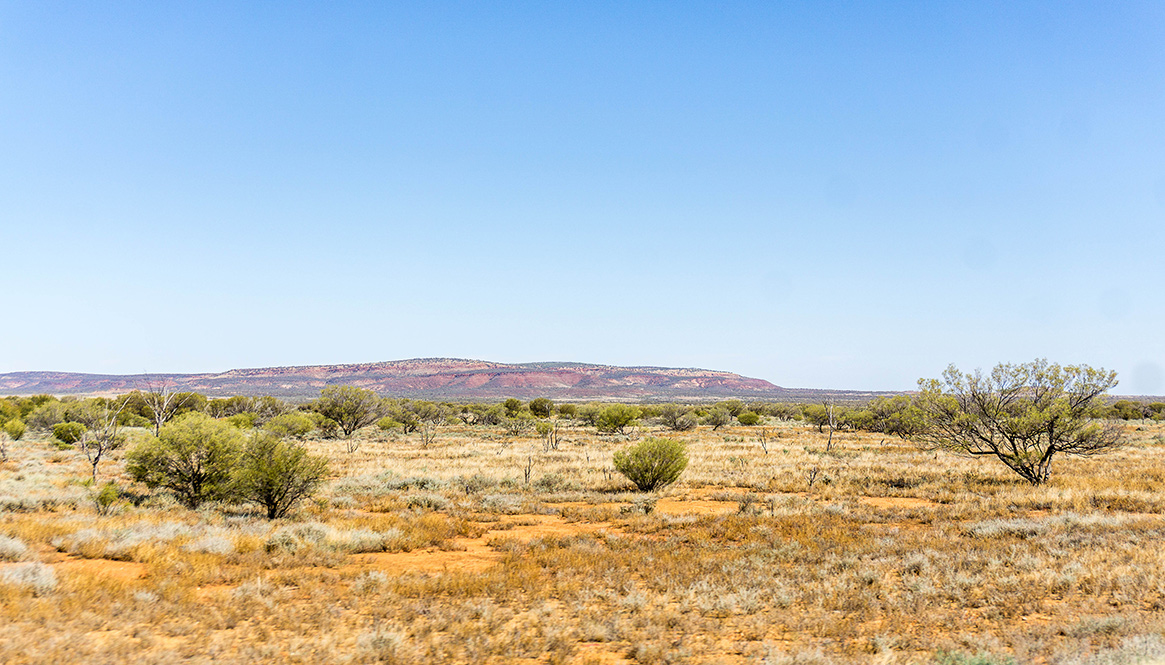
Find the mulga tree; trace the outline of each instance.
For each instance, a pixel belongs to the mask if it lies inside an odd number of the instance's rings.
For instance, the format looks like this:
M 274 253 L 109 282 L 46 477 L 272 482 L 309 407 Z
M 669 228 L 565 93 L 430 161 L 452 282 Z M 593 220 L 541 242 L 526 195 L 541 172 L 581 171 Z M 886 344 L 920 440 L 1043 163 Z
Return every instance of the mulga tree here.
M 726 408 L 722 406 L 715 406 L 708 411 L 705 421 L 713 430 L 717 430 L 731 423 L 733 417 L 730 411 Z
M 553 401 L 544 397 L 540 397 L 532 400 L 528 406 L 530 412 L 535 416 L 541 418 L 548 418 L 553 414 L 555 409 Z
M 698 420 L 695 415 L 692 407 L 673 404 L 664 404 L 659 407 L 658 412 L 658 418 L 660 423 L 671 430 L 678 431 L 685 431 L 693 429 L 697 424 Z
M 373 391 L 349 385 L 329 386 L 323 389 L 319 398 L 310 404 L 311 408 L 336 423 L 347 439 L 349 452 L 355 452 L 358 446 L 351 438 L 353 433 L 362 428 L 373 424 L 383 415 L 382 411 L 381 400 Z
M 611 404 L 601 409 L 595 420 L 595 426 L 600 432 L 617 433 L 621 434 L 625 433 L 626 428 L 633 425 L 641 415 L 641 410 L 635 406 L 623 404 Z
M 1059 455 L 1091 456 L 1109 451 L 1123 444 L 1123 430 L 1112 421 L 1102 421 L 1093 417 L 1105 393 L 1117 384 L 1116 372 L 1092 368 L 1086 365 L 1060 366 L 1041 359 L 1029 363 L 997 365 L 988 375 L 978 371 L 966 375 L 951 364 L 940 379 L 920 380 L 916 404 L 921 411 L 923 424 L 917 439 L 929 446 L 975 457 L 994 457 L 1034 486 L 1047 483 L 1053 459 Z
M 328 474 L 328 463 L 323 457 L 311 455 L 301 443 L 290 441 L 270 432 L 259 432 L 243 448 L 236 471 L 234 489 L 239 498 L 263 507 L 269 520 L 284 517 L 298 504 L 313 495 L 326 479 Z
M 177 417 L 162 426 L 157 437 L 151 437 L 131 450 L 127 457 L 127 470 L 132 477 L 152 488 L 160 487 L 173 493 L 180 503 L 194 510 L 206 501 L 230 498 L 232 494 L 232 477 L 244 440 L 244 434 L 238 428 L 199 412 L 191 412 Z

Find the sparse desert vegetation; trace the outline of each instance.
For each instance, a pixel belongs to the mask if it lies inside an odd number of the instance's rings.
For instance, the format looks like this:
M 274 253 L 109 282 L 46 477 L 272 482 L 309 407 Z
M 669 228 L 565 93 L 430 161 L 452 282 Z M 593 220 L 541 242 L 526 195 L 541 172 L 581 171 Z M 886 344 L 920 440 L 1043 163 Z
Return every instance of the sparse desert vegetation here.
M 1149 663 L 1165 658 L 1165 429 L 1151 406 L 1107 405 L 1094 415 L 1116 419 L 1124 445 L 1094 457 L 1056 457 L 1055 472 L 1036 486 L 998 461 L 921 447 L 911 440 L 910 400 L 870 404 L 558 405 L 551 403 L 457 404 L 380 400 L 357 416 L 341 403 L 346 392 L 364 410 L 366 393 L 332 390 L 330 402 L 293 406 L 271 398 L 58 400 L 45 397 L 10 399 L 0 407 L 7 421 L 30 425 L 5 441 L 8 458 L 0 469 L 0 661 L 14 663 L 104 662 L 599 663 Z M 670 451 L 669 484 L 645 493 L 616 469 L 615 454 L 654 446 Z M 120 408 L 120 423 L 98 469 L 83 453 L 87 431 L 53 426 Z M 198 459 L 198 441 L 215 441 L 212 486 L 197 492 L 167 473 L 166 459 Z M 301 471 L 298 502 L 276 502 L 285 473 L 274 457 Z M 164 400 L 171 412 L 160 421 L 149 412 Z

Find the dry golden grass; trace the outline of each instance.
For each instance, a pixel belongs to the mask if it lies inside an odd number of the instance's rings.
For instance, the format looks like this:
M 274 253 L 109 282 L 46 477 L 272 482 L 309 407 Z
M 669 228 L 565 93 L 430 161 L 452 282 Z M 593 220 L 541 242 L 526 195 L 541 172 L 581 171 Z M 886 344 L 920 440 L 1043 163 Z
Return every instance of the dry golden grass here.
M 484 428 L 446 427 L 428 448 L 417 437 L 367 432 L 355 454 L 341 441 L 309 441 L 310 448 L 329 457 L 336 478 L 292 519 L 270 523 L 251 510 L 224 505 L 188 512 L 161 495 L 122 505 L 110 516 L 97 515 L 81 485 L 85 464 L 35 438 L 13 445 L 12 461 L 0 468 L 0 534 L 25 544 L 0 561 L 0 663 L 110 662 L 495 663 L 1003 663 L 1135 663 L 1139 655 L 1165 658 L 1165 427 L 1130 425 L 1129 446 L 1105 457 L 1059 460 L 1047 487 L 1031 488 L 998 463 L 918 450 L 899 440 L 863 433 L 835 433 L 833 450 L 825 452 L 825 435 L 796 423 L 770 428 L 769 453 L 762 452 L 754 428 L 686 432 L 692 463 L 676 486 L 646 498 L 613 471 L 610 455 L 630 439 L 567 428 L 559 450 L 545 451 L 536 437 L 514 439 Z M 102 471 L 130 486 L 116 457 Z

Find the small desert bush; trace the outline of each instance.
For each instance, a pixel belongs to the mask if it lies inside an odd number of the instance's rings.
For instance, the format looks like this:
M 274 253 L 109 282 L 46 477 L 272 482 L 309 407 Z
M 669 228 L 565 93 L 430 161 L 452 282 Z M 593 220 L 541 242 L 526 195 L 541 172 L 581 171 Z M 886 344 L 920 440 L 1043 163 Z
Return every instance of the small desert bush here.
M 525 501 L 524 497 L 520 495 L 510 494 L 492 494 L 482 497 L 481 504 L 481 509 L 486 512 L 512 515 L 522 512 Z
M 86 494 L 84 488 L 75 484 L 62 487 L 48 476 L 40 473 L 29 473 L 18 476 L 0 479 L 0 511 L 11 512 L 32 512 L 44 510 L 51 510 L 62 507 L 75 507 L 83 502 Z
M 446 507 L 448 503 L 447 499 L 443 496 L 439 494 L 428 492 L 430 493 L 423 493 L 413 494 L 406 497 L 405 501 L 408 506 L 414 508 L 433 510 L 440 510 Z
M 243 430 L 249 430 L 254 428 L 258 418 L 257 414 L 249 412 L 244 412 L 229 416 L 226 420 L 230 425 Z
M 688 464 L 688 458 L 685 443 L 673 439 L 659 438 L 648 438 L 634 446 L 615 453 L 613 460 L 616 469 L 635 484 L 642 491 L 653 491 L 674 483 Z
M 4 535 L 0 535 L 0 561 L 10 561 L 8 562 L 20 561 L 27 557 L 29 552 L 28 547 L 21 539 L 9 537 Z
M 54 438 L 63 443 L 68 444 L 74 444 L 81 440 L 87 428 L 83 424 L 75 422 L 61 422 L 52 426 L 51 430 Z
M 23 563 L 0 570 L 0 584 L 21 588 L 31 589 L 35 595 L 44 595 L 55 589 L 57 585 L 56 575 L 50 567 L 41 563 Z
M 52 539 L 52 545 L 60 550 L 86 558 L 104 558 L 118 560 L 140 561 L 147 557 L 151 552 L 176 540 L 191 538 L 195 533 L 195 529 L 188 525 L 176 522 L 148 523 L 142 522 L 122 527 L 109 529 L 87 528 L 66 536 L 59 536 Z
M 1090 654 L 1083 654 L 1074 658 L 1064 661 L 1064 665 L 1148 665 L 1165 662 L 1165 639 L 1158 635 L 1151 634 L 1134 636 L 1124 639 L 1118 647 L 1111 649 L 1106 649 Z
M 26 431 L 26 425 L 21 421 L 17 419 L 13 419 L 3 424 L 2 431 L 10 437 L 14 441 L 20 440 L 24 435 Z
M 208 534 L 184 544 L 183 549 L 189 552 L 224 555 L 233 553 L 236 549 L 234 541 L 225 535 L 219 534 Z
M 358 594 L 364 594 L 376 591 L 388 585 L 390 579 L 388 575 L 382 571 L 376 570 L 367 572 L 351 582 L 351 589 Z
M 422 490 L 429 490 L 438 489 L 444 486 L 445 482 L 429 477 L 409 477 L 405 478 L 397 479 L 390 478 L 385 480 L 385 486 L 391 490 L 407 490 L 411 489 Z
M 316 522 L 289 525 L 276 529 L 269 537 L 266 544 L 266 549 L 270 552 L 282 551 L 283 552 L 294 553 L 306 548 L 326 548 L 331 549 L 330 538 L 335 535 L 335 530 L 323 524 Z
M 317 522 L 306 523 L 286 525 L 275 530 L 266 540 L 266 550 L 271 553 L 283 553 L 294 554 L 308 550 L 348 553 L 352 554 L 372 552 L 408 550 L 412 546 L 400 528 L 392 527 L 379 531 L 367 528 L 336 528 Z

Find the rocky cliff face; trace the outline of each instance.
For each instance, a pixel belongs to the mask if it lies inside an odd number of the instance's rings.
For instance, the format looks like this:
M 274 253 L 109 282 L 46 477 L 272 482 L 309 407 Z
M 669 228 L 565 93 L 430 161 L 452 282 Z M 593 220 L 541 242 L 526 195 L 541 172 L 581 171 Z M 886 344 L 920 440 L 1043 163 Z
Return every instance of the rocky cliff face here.
M 575 363 L 544 363 L 510 364 L 447 358 L 434 358 L 358 364 L 238 369 L 216 374 L 103 375 L 51 372 L 24 372 L 0 374 L 0 394 L 95 394 L 124 392 L 163 380 L 175 390 L 192 390 L 212 396 L 239 395 L 273 395 L 295 399 L 313 398 L 326 385 L 349 384 L 369 388 L 383 395 L 429 399 L 488 400 L 511 397 L 528 399 L 541 396 L 559 400 L 705 400 L 732 397 L 762 399 L 787 399 L 802 391 L 787 390 L 766 381 L 727 372 L 687 368 L 623 367 Z

